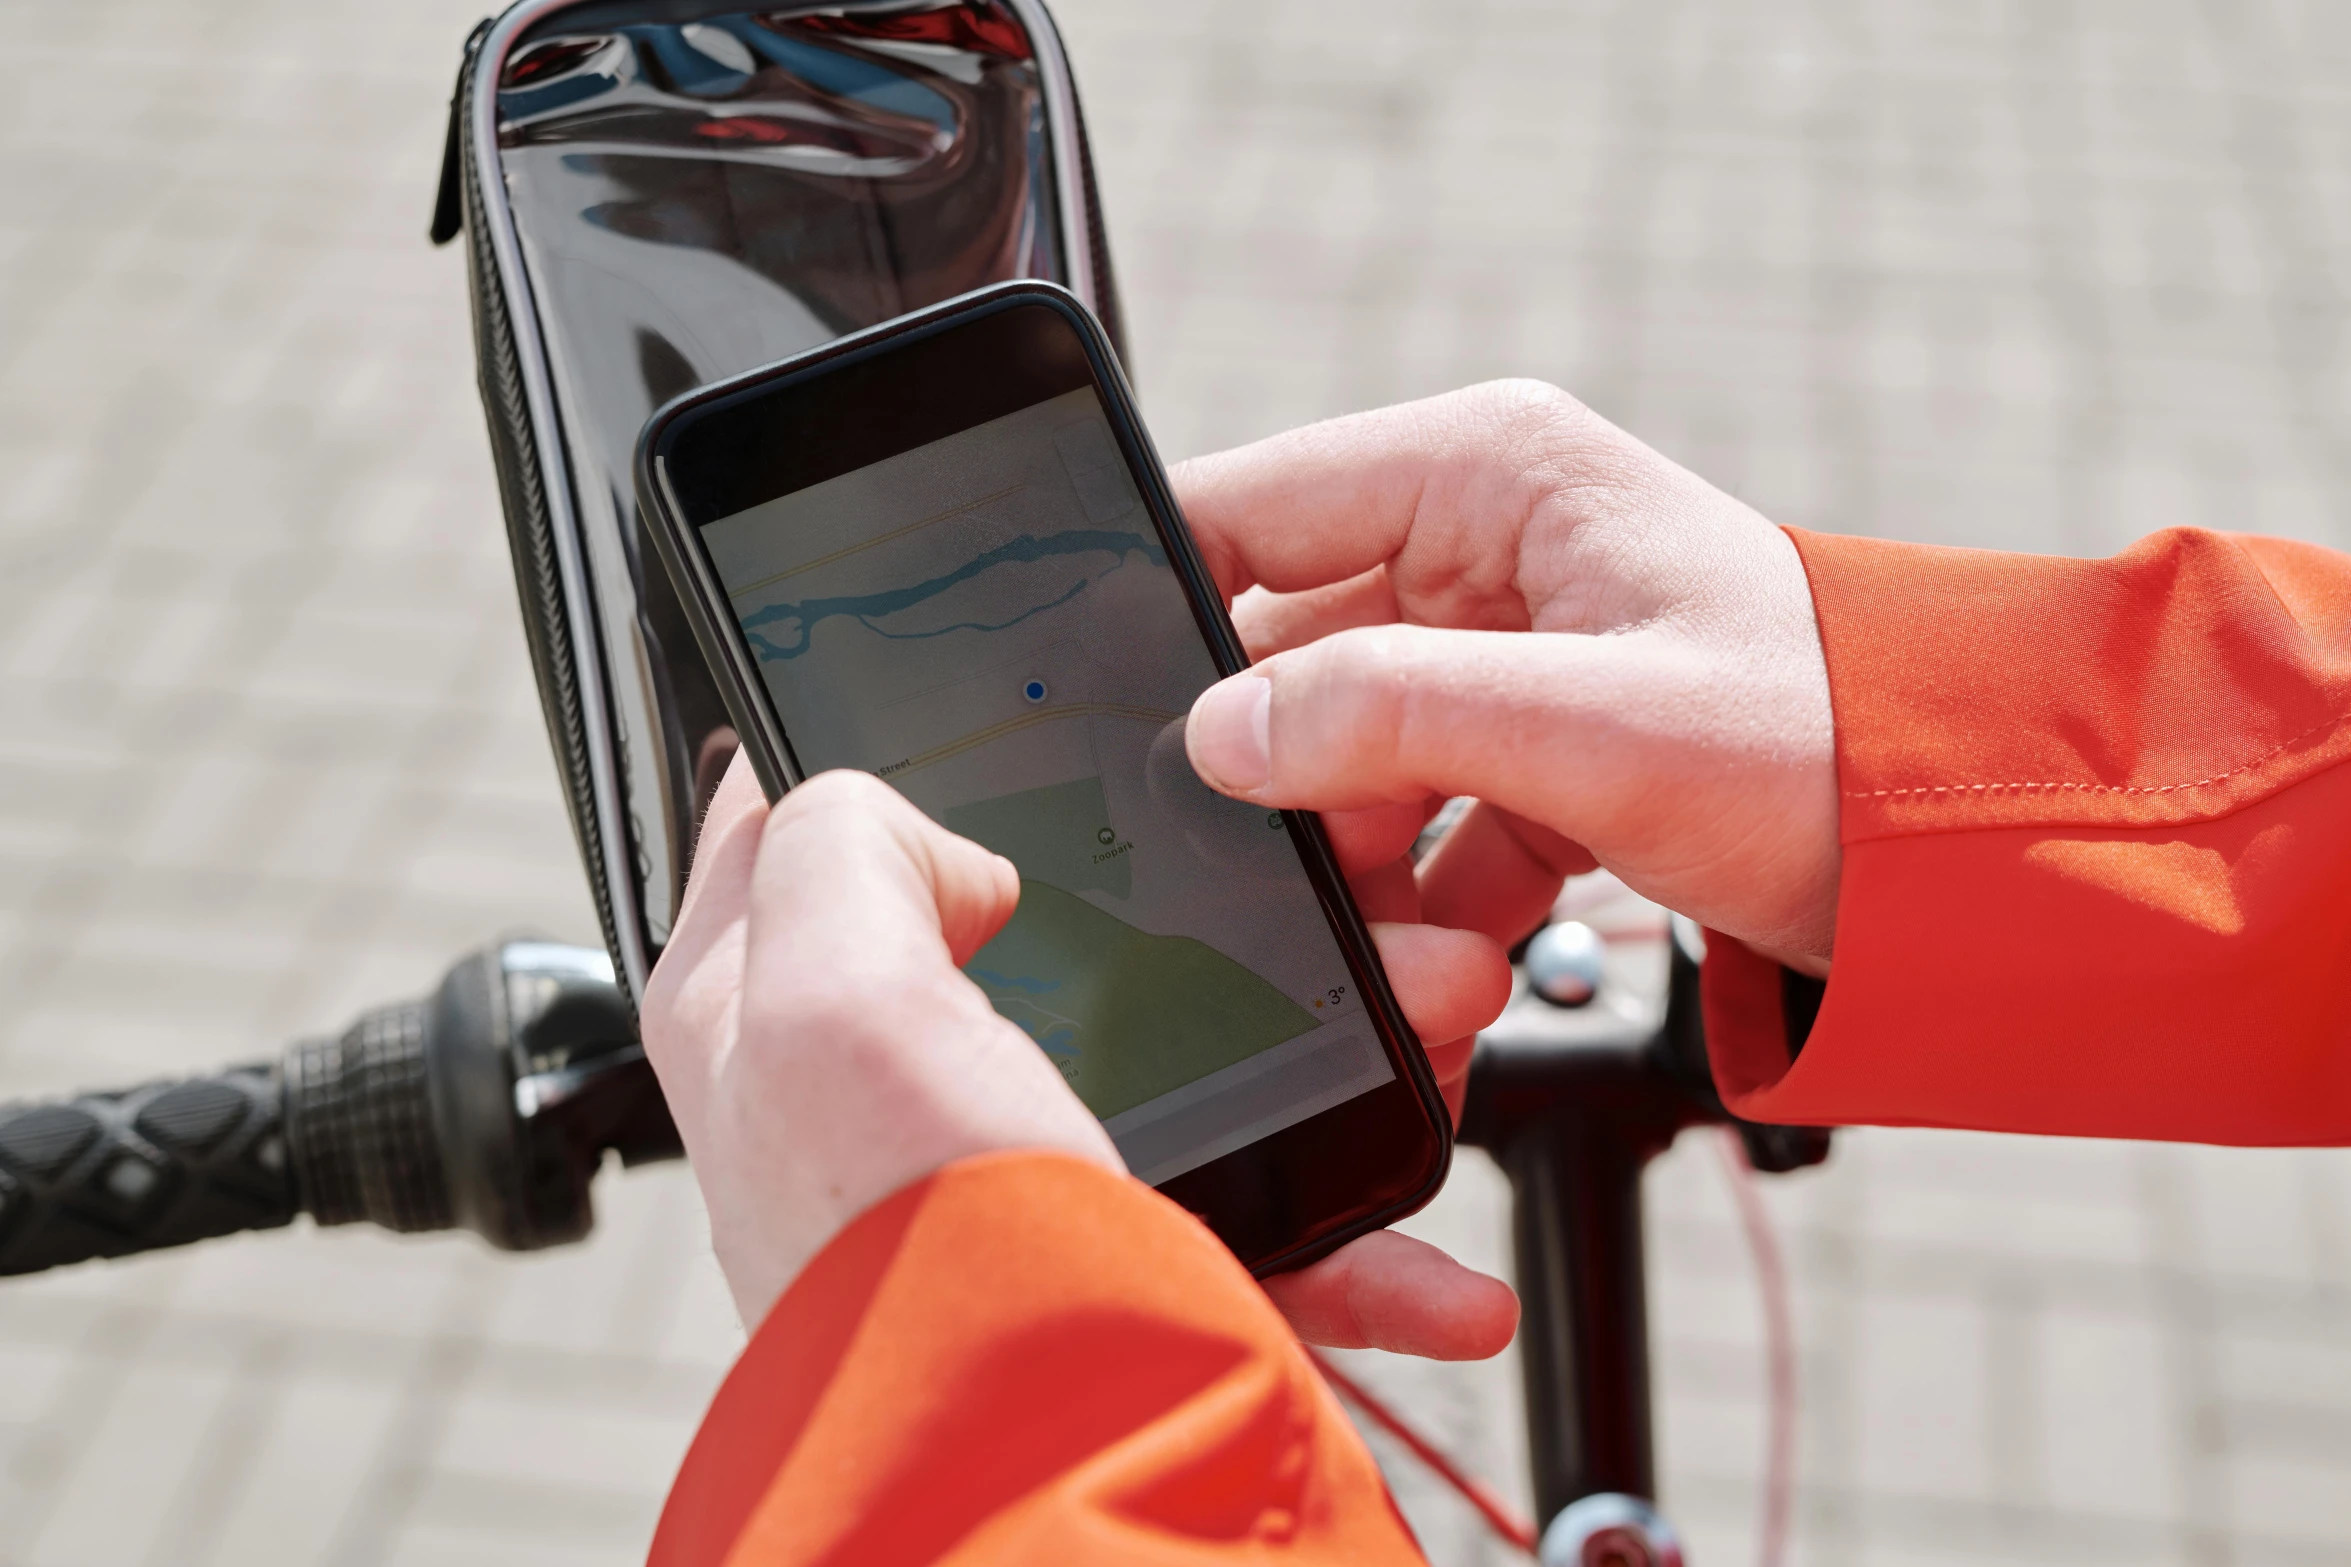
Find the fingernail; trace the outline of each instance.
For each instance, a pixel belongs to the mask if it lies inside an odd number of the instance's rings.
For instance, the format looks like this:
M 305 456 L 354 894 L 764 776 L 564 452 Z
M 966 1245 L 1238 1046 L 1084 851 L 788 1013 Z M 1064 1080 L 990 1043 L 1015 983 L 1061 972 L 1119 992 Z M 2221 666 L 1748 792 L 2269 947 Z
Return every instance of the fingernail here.
M 1244 674 L 1227 679 L 1202 694 L 1191 711 L 1186 730 L 1187 749 L 1194 766 L 1205 781 L 1224 792 L 1244 794 L 1263 788 L 1270 780 L 1270 681 L 1260 675 Z

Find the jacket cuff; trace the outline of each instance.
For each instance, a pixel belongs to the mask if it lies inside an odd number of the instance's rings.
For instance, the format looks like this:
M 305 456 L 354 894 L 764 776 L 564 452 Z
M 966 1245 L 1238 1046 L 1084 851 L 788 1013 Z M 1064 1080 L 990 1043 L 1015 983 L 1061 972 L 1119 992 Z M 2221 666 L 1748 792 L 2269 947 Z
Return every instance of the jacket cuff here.
M 1700 972 L 1701 1006 L 1708 1057 L 1715 1084 L 1728 1107 L 1749 1119 L 1738 1105 L 1779 1083 L 1802 1053 L 1819 1006 L 1820 982 L 1806 980 L 1729 936 L 1710 929 L 1705 931 L 1705 956 Z
M 2343 767 L 2225 819 L 2162 832 L 2027 829 L 1933 834 L 1848 844 L 1841 881 L 1837 953 L 1816 1024 L 1796 1051 L 1772 1005 L 1775 966 L 1727 938 L 1711 938 L 1703 982 L 1709 1050 L 1726 1105 L 1744 1119 L 1774 1123 L 1930 1125 L 2031 1133 L 2275 1145 L 2351 1143 L 2351 965 L 2351 898 L 2351 767 Z
M 2351 1140 L 2351 898 L 2351 627 L 2351 572 L 2340 554 L 2282 541 L 2172 529 L 2102 562 L 2019 556 L 1790 531 L 1814 594 L 1834 705 L 1843 853 L 1835 963 L 1814 1028 L 1793 1035 L 1774 1001 L 1775 966 L 1730 940 L 1711 940 L 1703 984 L 1710 1056 L 1727 1105 L 1759 1122 L 1903 1124 L 2237 1143 L 2333 1143 Z

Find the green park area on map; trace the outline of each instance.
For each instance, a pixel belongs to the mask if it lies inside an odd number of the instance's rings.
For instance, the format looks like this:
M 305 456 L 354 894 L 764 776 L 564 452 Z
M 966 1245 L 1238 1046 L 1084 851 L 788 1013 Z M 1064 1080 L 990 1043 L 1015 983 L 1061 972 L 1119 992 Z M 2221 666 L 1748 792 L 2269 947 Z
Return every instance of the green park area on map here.
M 1023 877 L 1019 906 L 1009 924 L 964 967 L 1001 1013 L 1035 1038 L 1095 1115 L 1107 1119 L 1319 1026 L 1313 1015 L 1255 973 L 1194 938 L 1142 932 L 1066 890 Z
M 1043 881 L 1071 892 L 1095 890 L 1122 900 L 1131 894 L 1131 844 L 1113 829 L 1101 779 L 1088 777 L 948 808 L 941 818 L 946 828 L 1012 860 L 1024 878 Z
M 1010 923 L 965 966 L 1000 1013 L 1034 1037 L 1096 1115 L 1108 1118 L 1319 1026 L 1313 1015 L 1254 972 L 1194 938 L 1143 932 L 1077 895 L 1089 890 L 1124 899 L 1131 893 L 1131 844 L 1112 828 L 1100 779 L 1091 777 L 958 806 L 943 813 L 946 827 L 1012 859 L 1023 875 L 1020 903 Z

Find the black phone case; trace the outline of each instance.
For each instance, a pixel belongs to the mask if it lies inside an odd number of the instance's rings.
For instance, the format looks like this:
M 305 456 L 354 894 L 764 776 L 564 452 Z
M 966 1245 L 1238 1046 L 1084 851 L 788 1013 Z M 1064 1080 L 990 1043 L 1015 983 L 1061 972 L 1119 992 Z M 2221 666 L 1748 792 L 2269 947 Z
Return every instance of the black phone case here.
M 580 168 L 594 167 L 610 184 L 579 216 L 619 236 L 654 234 L 646 292 L 689 291 L 721 250 L 809 304 L 821 339 L 989 281 L 1030 274 L 1066 283 L 1117 332 L 1118 308 L 1082 111 L 1057 32 L 1041 0 L 845 0 L 761 6 L 750 0 L 520 0 L 468 37 L 452 100 L 432 240 L 464 239 L 479 381 L 526 634 L 553 751 L 603 934 L 627 991 L 639 994 L 681 899 L 700 809 L 713 785 L 725 709 L 666 575 L 650 561 L 625 470 L 642 417 L 679 391 L 766 363 L 756 311 L 739 318 L 745 331 L 686 342 L 609 305 L 567 299 L 519 215 L 561 204 Z M 706 126 L 762 128 L 756 110 L 781 95 L 798 124 L 833 114 L 832 135 L 852 135 L 886 114 L 772 61 L 735 83 L 687 46 L 717 27 L 760 41 L 763 29 L 802 27 L 801 58 L 831 55 L 956 98 L 958 140 L 897 174 L 833 174 L 751 138 L 724 144 L 691 137 Z M 888 52 L 888 39 L 923 30 L 971 43 L 982 66 L 1014 84 L 992 98 Z M 569 131 L 558 161 L 517 158 L 544 118 L 598 91 L 613 101 L 602 124 Z M 644 171 L 692 165 L 727 189 L 678 223 L 682 194 Z M 635 399 L 617 439 L 582 404 L 582 365 L 597 397 Z M 646 115 L 673 115 L 688 134 L 670 149 L 644 149 Z M 1035 236 L 1027 250 L 981 242 L 1001 230 Z M 719 149 L 700 164 L 673 156 L 690 144 Z

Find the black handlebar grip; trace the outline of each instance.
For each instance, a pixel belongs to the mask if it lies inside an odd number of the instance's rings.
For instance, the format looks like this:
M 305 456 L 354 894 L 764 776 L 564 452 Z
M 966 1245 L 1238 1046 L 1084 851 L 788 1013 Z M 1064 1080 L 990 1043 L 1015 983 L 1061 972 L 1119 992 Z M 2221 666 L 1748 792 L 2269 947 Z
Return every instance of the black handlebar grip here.
M 428 1002 L 408 1002 L 381 1007 L 360 1017 L 339 1039 L 301 1043 L 287 1052 L 284 1068 L 291 1161 L 301 1205 L 321 1226 L 368 1220 L 404 1232 L 448 1229 L 456 1222 L 445 1158 L 435 1124 L 427 1055 Z
M 298 1210 L 285 1130 L 281 1072 L 275 1064 L 249 1064 L 199 1078 L 151 1083 L 124 1091 L 85 1094 L 68 1100 L 0 1106 L 0 1275 L 23 1274 L 73 1262 L 169 1247 L 239 1231 L 285 1226 Z
M 593 1226 L 592 1179 L 610 1151 L 633 1163 L 683 1152 L 636 1035 L 633 1016 L 600 953 L 518 941 L 471 955 L 451 969 L 432 998 L 373 1009 L 337 1038 L 296 1044 L 277 1063 L 247 1065 L 209 1077 L 0 1108 L 0 1276 L 147 1251 L 246 1230 L 282 1227 L 303 1211 L 323 1226 L 368 1221 L 401 1232 L 469 1228 L 501 1249 L 528 1250 L 579 1239 Z

